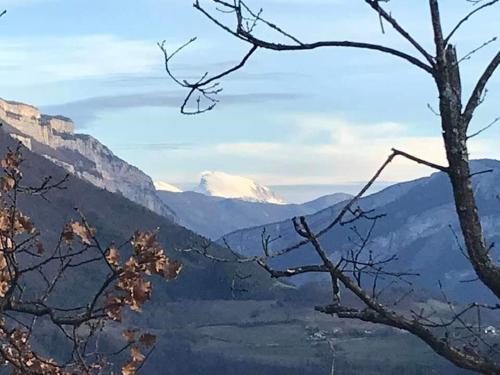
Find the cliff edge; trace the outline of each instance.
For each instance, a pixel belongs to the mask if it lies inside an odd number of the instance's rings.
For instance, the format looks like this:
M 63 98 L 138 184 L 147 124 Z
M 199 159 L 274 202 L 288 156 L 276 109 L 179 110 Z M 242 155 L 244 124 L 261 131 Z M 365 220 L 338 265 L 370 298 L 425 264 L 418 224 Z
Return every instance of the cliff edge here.
M 75 133 L 75 125 L 71 119 L 61 116 L 44 115 L 35 107 L 27 104 L 0 99 L 0 119 L 3 131 L 22 142 L 30 150 L 65 168 L 68 172 L 101 188 L 114 193 L 118 193 L 131 200 L 163 216 L 175 219 L 174 213 L 157 195 L 153 182 L 150 177 L 140 170 L 114 155 L 110 150 L 96 139 L 88 135 Z

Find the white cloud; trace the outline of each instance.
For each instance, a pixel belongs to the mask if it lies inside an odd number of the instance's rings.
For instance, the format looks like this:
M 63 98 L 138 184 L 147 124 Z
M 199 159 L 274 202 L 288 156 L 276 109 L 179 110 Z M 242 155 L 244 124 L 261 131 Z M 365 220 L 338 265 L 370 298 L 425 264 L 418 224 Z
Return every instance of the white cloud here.
M 142 74 L 161 69 L 162 59 L 161 54 L 154 41 L 125 39 L 110 35 L 89 35 L 85 36 L 47 37 L 15 38 L 4 38 L 0 39 L 2 50 L 0 58 L 0 78 L 3 82 L 21 84 L 25 83 L 34 84 L 64 80 L 70 80 L 123 74 Z M 171 48 L 176 48 L 175 44 Z
M 291 116 L 290 120 L 298 130 L 294 134 L 294 138 L 303 141 L 316 137 L 319 134 L 324 137 L 326 135 L 329 139 L 323 139 L 324 142 L 347 143 L 353 143 L 360 139 L 371 138 L 380 138 L 381 135 L 395 137 L 401 137 L 407 130 L 402 124 L 391 122 L 384 122 L 372 124 L 360 124 L 351 122 L 347 122 L 339 118 L 319 116 L 315 115 L 302 115 Z
M 368 180 L 391 152 L 392 147 L 399 149 L 432 162 L 445 165 L 446 161 L 441 136 L 424 136 L 412 135 L 407 127 L 401 124 L 390 123 L 370 124 L 351 124 L 336 118 L 331 119 L 315 117 L 308 120 L 303 116 L 299 116 L 294 135 L 301 134 L 304 142 L 289 141 L 277 142 L 249 142 L 217 144 L 212 151 L 227 157 L 238 163 L 247 164 L 251 162 L 259 167 L 252 177 L 257 178 L 265 184 L 344 184 Z M 427 175 L 436 171 L 406 159 L 398 157 L 383 174 L 380 180 L 391 181 L 404 181 Z M 500 156 L 492 143 L 485 140 L 477 140 L 471 144 L 471 155 L 475 158 Z M 306 140 L 316 132 L 325 137 L 324 142 L 311 143 Z

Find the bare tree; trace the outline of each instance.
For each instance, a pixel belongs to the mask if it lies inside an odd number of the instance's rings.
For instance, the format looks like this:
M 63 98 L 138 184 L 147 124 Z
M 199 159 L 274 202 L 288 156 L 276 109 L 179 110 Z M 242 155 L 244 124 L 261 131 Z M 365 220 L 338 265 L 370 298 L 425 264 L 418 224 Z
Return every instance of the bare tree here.
M 155 232 L 137 232 L 121 245 L 111 243 L 107 247 L 101 244 L 96 233 L 82 213 L 78 212 L 78 220 L 71 221 L 62 229 L 55 247 L 47 248 L 33 222 L 17 208 L 20 196 L 27 195 L 45 197 L 54 189 L 64 189 L 68 176 L 58 181 L 46 177 L 38 186 L 23 186 L 21 143 L 14 150 L 10 150 L 0 162 L 3 173 L 0 178 L 0 366 L 8 369 L 14 374 L 96 374 L 113 372 L 116 365 L 112 360 L 118 355 L 129 351 L 130 359 L 122 366 L 122 374 L 127 375 L 135 374 L 155 347 L 155 337 L 149 333 L 123 329 L 124 344 L 120 350 L 108 353 L 101 351 L 98 344 L 106 322 L 121 322 L 122 310 L 140 311 L 141 306 L 150 299 L 152 286 L 149 275 L 158 275 L 168 280 L 176 277 L 181 268 L 179 263 L 166 257 L 157 240 Z M 54 331 L 60 332 L 61 340 L 44 349 L 42 354 L 31 344 L 45 334 Z M 91 266 L 96 280 L 92 283 L 93 291 L 89 291 L 87 286 L 76 286 L 70 280 L 86 269 Z M 67 349 L 64 358 L 54 355 L 61 347 Z M 65 293 L 69 292 L 82 297 L 76 302 Z
M 382 4 L 390 0 L 364 0 L 365 5 L 371 8 L 379 18 L 382 31 L 388 24 L 407 42 L 415 53 L 409 53 L 384 45 L 367 42 L 333 40 L 306 42 L 265 18 L 262 9 L 255 11 L 244 0 L 208 0 L 203 2 L 195 0 L 194 7 L 218 27 L 249 46 L 248 51 L 235 66 L 212 76 L 206 73 L 193 82 L 177 78 L 171 68 L 172 58 L 196 40 L 193 39 L 170 54 L 163 42 L 159 45 L 164 54 L 166 73 L 179 85 L 189 91 L 181 106 L 181 112 L 190 115 L 199 114 L 213 109 L 219 101 L 218 96 L 222 92 L 219 80 L 244 67 L 258 50 L 287 51 L 305 51 L 323 48 L 351 48 L 384 53 L 411 64 L 433 80 L 439 97 L 439 114 L 448 166 L 438 165 L 402 151 L 394 149 L 382 166 L 357 196 L 353 198 L 327 226 L 315 233 L 304 218 L 294 218 L 295 230 L 304 240 L 288 248 L 273 251 L 269 248 L 273 240 L 263 234 L 264 255 L 243 260 L 235 255 L 234 261 L 255 261 L 270 273 L 272 277 L 289 277 L 306 273 L 323 273 L 331 275 L 334 302 L 317 310 L 340 317 L 382 324 L 404 330 L 420 338 L 437 353 L 460 367 L 488 374 L 500 374 L 499 355 L 495 345 L 485 341 L 481 321 L 481 311 L 498 312 L 500 304 L 490 305 L 473 303 L 460 310 L 449 301 L 451 316 L 449 320 L 433 319 L 434 315 L 422 311 L 403 314 L 381 301 L 377 282 L 381 277 L 406 278 L 410 274 L 385 270 L 394 258 L 376 259 L 371 254 L 365 255 L 369 234 L 358 233 L 359 247 L 335 262 L 329 257 L 320 240 L 321 236 L 336 227 L 365 219 L 374 223 L 380 218 L 362 210 L 356 204 L 395 157 L 403 157 L 447 174 L 452 187 L 455 205 L 465 246 L 465 252 L 480 282 L 500 299 L 500 268 L 491 257 L 492 246 L 485 239 L 472 186 L 472 176 L 469 160 L 468 141 L 491 125 L 471 135 L 469 127 L 477 109 L 484 99 L 487 84 L 500 64 L 500 52 L 496 53 L 480 75 L 471 93 L 466 99 L 462 90 L 460 64 L 465 59 L 469 59 L 477 50 L 490 44 L 494 38 L 459 59 L 454 42 L 454 37 L 468 20 L 498 4 L 498 0 L 467 0 L 474 7 L 446 33 L 443 29 L 438 0 L 428 0 L 434 47 L 434 51 L 428 51 Z M 268 264 L 270 259 L 292 252 L 306 244 L 312 245 L 320 260 L 319 264 L 302 266 L 281 270 L 274 269 Z M 364 307 L 343 306 L 340 296 L 341 286 L 353 293 Z M 280 36 L 280 41 L 259 38 L 256 27 L 264 27 Z M 210 254 L 207 247 L 195 250 L 215 260 L 226 261 Z M 477 321 L 473 326 L 465 318 L 472 311 L 477 312 Z M 450 335 L 450 329 L 459 330 L 466 333 L 458 337 Z M 362 280 L 368 275 L 371 286 Z

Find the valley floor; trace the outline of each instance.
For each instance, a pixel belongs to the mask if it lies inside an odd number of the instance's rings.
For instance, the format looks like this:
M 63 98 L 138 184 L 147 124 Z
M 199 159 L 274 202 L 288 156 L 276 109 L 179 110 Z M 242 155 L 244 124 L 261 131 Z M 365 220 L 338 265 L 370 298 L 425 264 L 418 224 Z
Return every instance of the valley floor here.
M 402 332 L 384 327 L 336 319 L 315 312 L 310 308 L 285 305 L 276 301 L 185 301 L 172 303 L 161 318 L 158 311 L 154 316 L 149 316 L 149 327 L 154 327 L 154 333 L 161 337 L 160 348 L 147 364 L 148 374 L 259 374 L 330 374 L 333 362 L 336 375 L 361 374 L 466 374 L 449 365 L 414 338 Z

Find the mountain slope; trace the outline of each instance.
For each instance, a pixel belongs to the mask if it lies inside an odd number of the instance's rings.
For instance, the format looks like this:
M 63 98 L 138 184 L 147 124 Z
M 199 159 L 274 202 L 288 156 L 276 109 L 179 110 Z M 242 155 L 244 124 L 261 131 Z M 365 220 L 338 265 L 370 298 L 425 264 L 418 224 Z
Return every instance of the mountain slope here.
M 158 198 L 151 178 L 137 168 L 117 157 L 105 146 L 91 136 L 74 133 L 74 123 L 69 119 L 61 116 L 50 116 L 41 114 L 37 108 L 26 104 L 8 101 L 0 99 L 0 121 L 3 125 L 3 130 L 23 142 L 27 148 L 61 166 L 74 175 L 108 191 L 119 193 L 131 200 L 148 208 L 161 215 L 173 217 L 171 210 Z
M 284 201 L 275 194 L 271 189 L 256 182 L 248 178 L 215 171 L 215 172 L 206 171 L 202 173 L 199 185 L 195 190 L 195 191 L 209 196 L 240 199 L 253 202 L 280 204 L 284 204 Z
M 117 351 L 123 347 L 122 331 L 127 328 L 135 328 L 154 333 L 159 337 L 155 353 L 148 362 L 147 374 L 177 374 L 176 368 L 186 368 L 185 359 L 196 357 L 204 364 L 215 357 L 191 348 L 207 343 L 207 336 L 198 332 L 194 324 L 212 324 L 214 320 L 211 311 L 229 306 L 248 315 L 266 299 L 273 299 L 284 290 L 259 267 L 253 264 L 223 263 L 213 262 L 196 253 L 184 253 L 175 250 L 187 249 L 206 241 L 196 234 L 149 210 L 121 196 L 96 187 L 89 183 L 73 176 L 65 185 L 66 189 L 50 191 L 43 200 L 40 196 L 19 196 L 19 207 L 23 213 L 31 217 L 41 234 L 45 249 L 49 251 L 55 247 L 62 229 L 67 222 L 78 217 L 74 208 L 79 208 L 92 226 L 96 228 L 99 240 L 104 246 L 113 241 L 119 244 L 128 240 L 135 230 L 158 230 L 158 238 L 168 256 L 181 261 L 184 267 L 178 278 L 170 283 L 158 278 L 152 279 L 153 285 L 152 299 L 145 305 L 142 313 L 125 313 L 123 325 L 109 324 L 103 331 L 102 346 L 104 351 Z M 78 305 L 96 292 L 99 282 L 109 270 L 93 263 L 70 269 L 65 274 L 64 289 L 55 290 L 52 299 L 63 301 L 66 305 L 74 304 Z M 24 161 L 22 167 L 24 186 L 39 186 L 45 177 L 50 176 L 56 181 L 64 177 L 67 171 L 48 160 L 25 149 L 23 153 Z M 57 360 L 57 353 L 65 353 L 64 340 L 40 319 L 39 330 L 45 333 L 35 338 L 35 347 L 39 347 L 42 354 L 48 348 Z M 290 373 L 288 367 L 268 364 L 242 346 L 238 353 L 249 356 L 245 365 L 249 375 L 257 368 L 263 368 L 269 373 L 284 375 Z M 239 359 L 220 354 L 214 364 L 192 365 L 187 373 L 217 373 L 216 367 L 238 365 Z M 0 131 L 0 154 L 4 155 L 8 148 L 14 148 L 17 142 Z M 234 277 L 239 274 L 252 276 L 244 280 L 245 292 L 234 291 Z M 221 320 L 229 323 L 228 328 L 236 334 L 239 327 L 233 326 L 236 314 L 228 310 Z M 216 246 L 211 248 L 224 258 L 231 255 L 223 249 Z M 121 357 L 112 357 L 118 363 L 125 363 L 127 353 Z M 185 322 L 183 318 L 187 310 L 190 314 L 190 320 Z M 209 344 L 216 343 L 216 338 L 209 338 Z M 201 312 L 197 305 L 202 305 L 207 311 Z M 305 373 L 300 368 L 291 373 Z
M 184 263 L 184 271 L 177 281 L 170 283 L 159 283 L 155 291 L 155 303 L 161 304 L 172 298 L 231 298 L 231 283 L 237 264 L 214 264 L 200 255 L 177 252 L 176 249 L 187 249 L 205 240 L 196 234 L 176 224 L 169 219 L 155 213 L 121 196 L 96 187 L 78 178 L 71 177 L 63 190 L 51 190 L 44 199 L 37 196 L 20 196 L 20 207 L 23 212 L 32 218 L 41 233 L 41 237 L 48 248 L 56 242 L 62 229 L 67 222 L 77 217 L 74 207 L 78 208 L 97 230 L 98 237 L 104 245 L 113 241 L 120 243 L 126 241 L 135 230 L 154 230 L 158 227 L 158 236 L 168 255 L 180 260 Z M 66 171 L 44 158 L 26 149 L 22 152 L 25 159 L 22 168 L 24 178 L 22 183 L 26 186 L 38 186 L 45 176 L 50 176 L 56 181 L 65 175 Z M 8 147 L 13 148 L 16 142 L 0 131 L 0 153 L 4 154 Z M 76 275 L 73 280 L 76 285 L 92 285 L 94 279 L 88 277 L 88 270 Z M 259 280 L 259 275 L 263 275 L 256 266 L 250 266 L 253 274 L 257 275 L 255 293 L 260 294 L 259 282 L 267 283 L 267 278 Z M 73 294 L 65 294 L 65 298 L 79 298 Z M 98 271 L 92 270 L 92 274 Z
M 475 278 L 475 274 L 471 266 L 462 254 L 453 232 L 460 233 L 449 182 L 443 173 L 436 173 L 429 177 L 393 186 L 362 199 L 359 204 L 363 210 L 374 210 L 372 214 L 386 214 L 387 216 L 380 220 L 374 230 L 369 247 L 377 257 L 397 253 L 399 261 L 393 266 L 401 270 L 417 272 L 422 275 L 414 281 L 422 286 L 436 290 L 440 281 L 451 296 L 461 299 L 466 299 L 479 293 L 485 298 L 490 298 L 490 293 L 478 283 L 462 283 L 466 280 Z M 474 187 L 476 191 L 479 209 L 488 242 L 492 243 L 500 241 L 500 202 L 497 197 L 500 180 L 500 162 L 493 160 L 482 160 L 471 163 L 474 171 L 493 169 L 491 173 L 474 176 Z M 261 233 L 264 228 L 273 237 L 281 237 L 273 243 L 273 249 L 279 249 L 300 241 L 291 222 L 287 220 L 282 222 L 245 230 L 241 230 L 225 236 L 230 245 L 236 250 L 247 255 L 253 255 L 261 252 Z M 350 226 L 338 227 L 321 237 L 322 243 L 335 260 L 342 253 L 352 248 Z M 308 246 L 304 247 L 277 262 L 282 266 L 295 265 L 307 262 L 317 262 L 314 251 Z M 342 207 L 340 204 L 307 217 L 310 226 L 317 231 L 325 227 Z M 357 229 L 362 233 L 367 231 L 370 223 L 357 222 Z M 497 257 L 499 252 L 493 248 L 492 257 Z
M 292 204 L 277 204 L 245 201 L 240 199 L 229 199 L 208 196 L 194 192 L 186 192 L 178 193 L 163 191 L 159 191 L 158 195 L 173 211 L 181 224 L 202 235 L 215 240 L 226 234 L 243 228 L 247 228 L 284 220 L 295 216 L 311 214 L 341 201 L 348 199 L 349 195 L 341 193 L 333 194 L 302 205 Z

